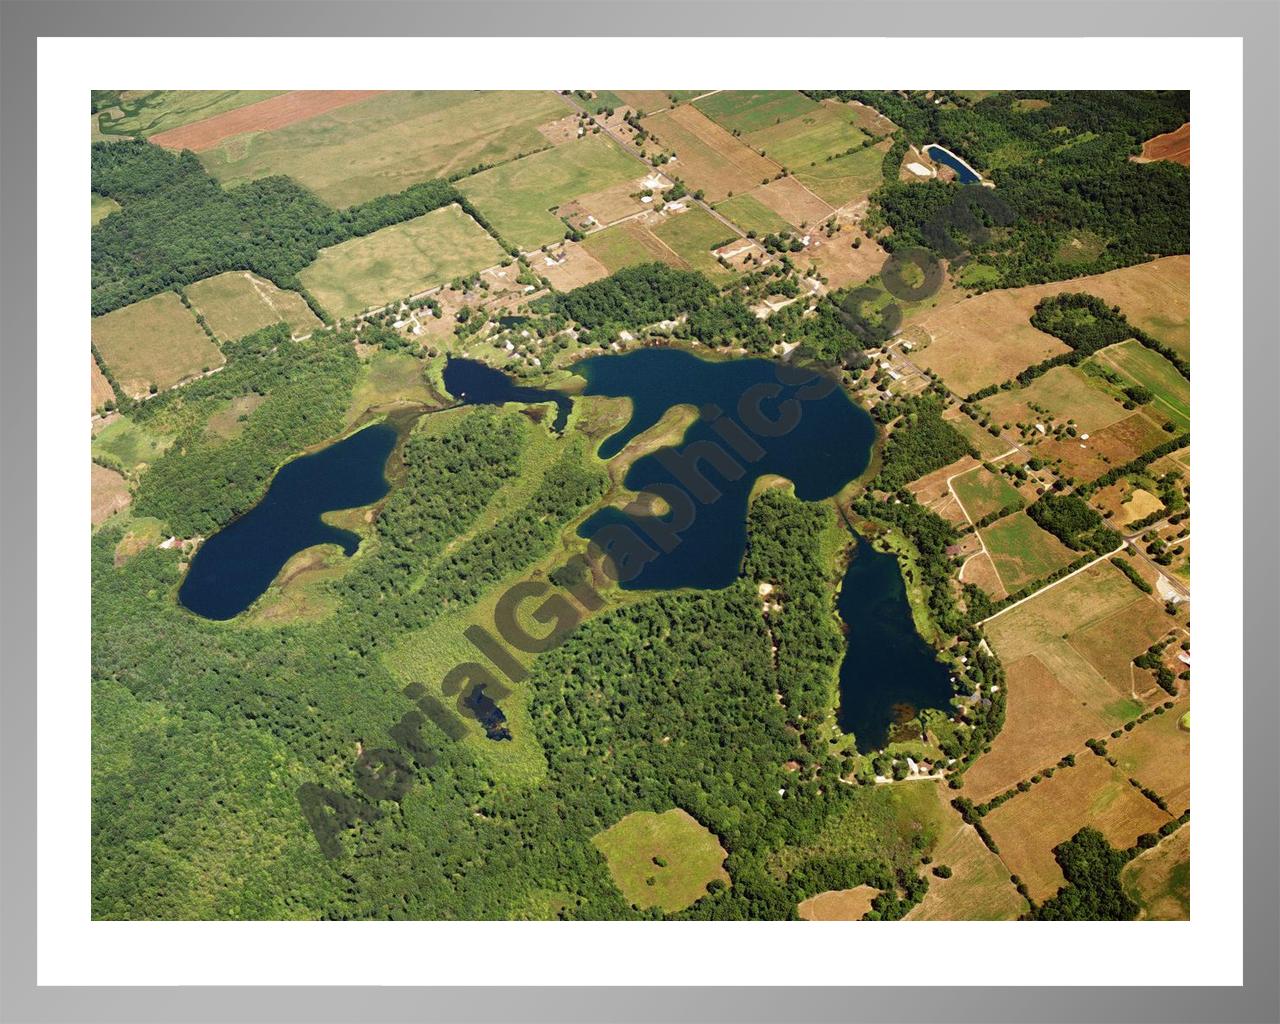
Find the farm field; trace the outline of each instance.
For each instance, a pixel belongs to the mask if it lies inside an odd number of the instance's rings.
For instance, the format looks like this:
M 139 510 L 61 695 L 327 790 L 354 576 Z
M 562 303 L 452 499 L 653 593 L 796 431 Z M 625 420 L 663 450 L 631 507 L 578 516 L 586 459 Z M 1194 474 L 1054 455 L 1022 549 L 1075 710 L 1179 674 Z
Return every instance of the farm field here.
M 662 262 L 680 269 L 687 269 L 687 263 L 672 250 L 657 239 L 652 232 L 636 221 L 628 221 L 588 235 L 582 244 L 585 251 L 611 273 L 626 267 L 655 261 Z
M 1125 891 L 1140 907 L 1139 920 L 1177 921 L 1190 919 L 1190 824 L 1188 823 L 1162 840 L 1158 845 L 1141 853 L 1121 870 L 1120 880 Z
M 1141 834 L 1155 832 L 1172 818 L 1130 785 L 1126 773 L 1087 751 L 1078 755 L 1076 767 L 1059 769 L 1052 776 L 986 814 L 983 821 L 998 846 L 1004 863 L 1025 882 L 1033 899 L 1040 902 L 1055 894 L 1065 881 L 1052 850 L 1087 825 L 1100 831 L 1116 849 L 1129 849 Z
M 1157 602 L 1137 590 L 1121 572 L 1104 560 L 988 620 L 984 627 L 992 647 L 1005 665 L 1007 694 L 1006 722 L 987 753 L 981 756 L 966 773 L 963 794 L 980 803 L 1081 748 L 1086 739 L 1105 736 L 1139 714 L 1143 704 L 1134 699 L 1132 673 L 1127 669 L 1105 677 L 1075 645 L 1091 626 L 1129 608 L 1135 622 L 1144 614 L 1158 619 L 1165 614 Z M 1123 659 L 1126 665 L 1150 645 L 1143 633 L 1112 638 L 1113 654 L 1105 661 L 1094 656 L 1103 667 Z
M 1165 714 L 1155 716 L 1118 739 L 1109 741 L 1109 749 L 1118 762 L 1118 767 L 1164 798 L 1172 814 L 1179 815 L 1190 806 L 1190 730 L 1180 725 L 1183 718 L 1190 710 L 1190 700 L 1182 697 Z
M 970 521 L 976 521 L 1010 506 L 1019 506 L 1024 503 L 1022 497 L 1003 475 L 990 472 L 983 466 L 952 479 L 951 484 Z
M 905 920 L 1015 920 L 1028 909 L 1027 903 L 1009 880 L 1009 873 L 1000 858 L 987 848 L 973 827 L 965 823 L 949 802 L 951 791 L 944 786 L 935 786 L 945 826 L 932 853 L 933 865 L 945 865 L 953 871 L 950 878 L 935 877 L 928 867 L 920 869 L 930 873 L 930 887 L 923 900 L 907 914 Z
M 1001 438 L 991 435 L 988 430 L 963 413 L 956 407 L 950 407 L 942 418 L 964 436 L 966 440 L 975 446 L 983 459 L 994 459 L 1008 454 L 1011 450 L 1011 446 Z
M 844 154 L 860 145 L 869 137 L 856 126 L 857 116 L 853 109 L 826 105 L 814 105 L 799 115 L 745 135 L 744 140 L 751 146 L 793 172 Z
M 966 524 L 965 511 L 950 486 L 981 465 L 967 454 L 954 462 L 919 478 L 906 485 L 917 500 L 938 515 L 959 526 Z
M 1001 390 L 977 403 L 991 415 L 992 421 L 998 425 L 1011 424 L 1032 424 L 1043 421 L 1045 414 L 1036 410 L 1037 406 L 1058 422 L 1074 421 L 1079 431 L 1084 433 L 1095 432 L 1130 415 L 1117 397 L 1119 393 L 1100 378 L 1088 375 L 1077 366 L 1057 366 L 1033 380 L 1030 384 L 1007 391 Z
M 549 257 L 531 258 L 531 262 L 536 273 L 550 281 L 552 287 L 558 291 L 568 291 L 607 276 L 611 270 L 592 255 L 583 243 L 566 243 L 562 250 L 558 261 L 551 261 Z
M 911 320 L 931 333 L 932 344 L 920 354 L 918 363 L 939 373 L 956 394 L 966 395 L 989 385 L 999 385 L 1035 363 L 1070 350 L 1058 340 L 1033 328 L 1029 320 L 1041 298 L 1065 292 L 1086 292 L 1118 306 L 1131 321 L 1185 354 L 1189 354 L 1189 258 L 1176 256 L 1068 281 L 987 292 L 937 309 Z
M 875 898 L 881 891 L 869 885 L 862 885 L 851 889 L 827 891 L 811 897 L 801 902 L 797 908 L 797 914 L 803 921 L 860 921 L 870 909 Z
M 831 215 L 833 208 L 808 189 L 793 176 L 789 176 L 771 181 L 752 190 L 749 195 L 797 229 L 803 224 L 815 225 Z
M 1143 412 L 1134 412 L 1124 418 L 1090 434 L 1088 440 L 1068 437 L 1044 440 L 1037 443 L 1035 450 L 1039 458 L 1057 463 L 1060 475 L 1081 484 L 1091 482 L 1114 467 L 1123 465 L 1173 437 Z
M 115 470 L 92 462 L 91 467 L 91 524 L 96 527 L 117 512 L 125 508 L 130 504 L 131 498 L 127 482 L 122 474 Z
M 723 866 L 726 853 L 716 837 L 685 811 L 675 808 L 659 814 L 646 811 L 633 812 L 593 838 L 592 842 L 605 858 L 614 881 L 626 899 L 639 908 L 656 907 L 668 913 L 683 909 L 703 896 L 709 883 L 716 880 L 728 884 L 730 879 Z
M 424 215 L 320 251 L 316 260 L 299 275 L 305 287 L 330 314 L 340 318 L 416 293 L 499 262 L 504 254 L 496 242 L 455 203 Z
M 166 292 L 92 319 L 93 343 L 121 388 L 133 398 L 147 394 L 151 385 L 164 389 L 224 363 L 222 353 L 198 325 L 192 312 L 186 308 L 175 293 Z
M 187 297 L 196 311 L 204 316 L 211 330 L 223 341 L 235 340 L 277 322 L 286 323 L 295 337 L 321 326 L 321 322 L 298 293 L 280 290 L 274 284 L 246 271 L 232 271 L 197 282 L 186 288 Z
M 1027 585 L 1044 578 L 1058 569 L 1071 563 L 1078 555 L 1051 534 L 1041 528 L 1026 513 L 1018 513 L 1000 520 L 980 531 L 985 545 L 1007 590 L 1015 593 Z
M 737 238 L 732 230 L 696 205 L 685 212 L 672 215 L 652 231 L 655 236 L 679 255 L 691 269 L 700 271 L 713 279 L 726 279 L 732 274 L 720 265 L 711 249 Z
M 522 91 L 518 92 L 388 92 L 276 130 L 232 138 L 201 154 L 202 163 L 224 186 L 277 174 L 293 177 L 329 204 L 341 209 L 381 195 L 398 192 L 425 179 L 461 173 L 482 165 L 499 163 L 549 147 L 537 126 L 565 115 L 564 104 L 551 92 Z
M 819 110 L 819 104 L 797 91 L 745 91 L 723 90 L 696 100 L 693 105 L 710 118 L 731 132 L 748 134 Z
M 646 205 L 640 201 L 639 195 L 647 188 L 646 178 L 640 177 L 591 193 L 579 196 L 570 202 L 560 204 L 559 216 L 567 217 L 576 225 L 591 226 L 583 223 L 587 217 L 593 218 L 596 224 L 604 226 L 646 210 Z
M 664 150 L 677 154 L 677 162 L 663 166 L 666 174 L 680 176 L 691 190 L 703 190 L 709 202 L 716 203 L 735 194 L 749 191 L 776 176 L 779 169 L 776 163 L 761 157 L 727 131 L 709 119 L 693 105 L 684 105 L 646 118 L 641 122 Z
M 91 412 L 95 412 L 103 407 L 106 403 L 114 401 L 115 393 L 90 352 L 91 398 Z
M 766 206 L 752 194 L 742 194 L 717 204 L 715 209 L 746 232 L 755 232 L 758 236 L 788 230 L 793 226 L 772 209 Z
M 134 136 L 146 138 L 277 96 L 279 91 L 253 91 L 247 90 L 205 91 L 167 90 L 163 91 L 135 91 L 121 93 L 122 103 L 100 113 L 96 119 L 100 131 L 107 136 Z
M 1190 383 L 1165 357 L 1132 339 L 1103 349 L 1091 358 L 1135 383 L 1147 387 L 1155 397 L 1149 408 L 1156 419 L 1166 418 L 1173 422 L 1181 432 L 1190 428 Z
M 675 103 L 682 103 L 704 94 L 709 90 L 615 90 L 613 94 L 619 98 L 623 104 L 634 110 L 644 113 L 654 113 L 671 106 Z
M 635 178 L 637 163 L 606 135 L 588 135 L 583 139 L 507 163 L 462 180 L 458 184 L 459 189 L 480 211 L 507 242 L 529 251 L 564 237 L 565 226 L 551 209 L 580 196 L 591 194 Z
M 831 160 L 795 169 L 794 175 L 800 183 L 831 206 L 842 206 L 865 197 L 881 185 L 883 155 L 888 147 L 884 142 Z
M 333 91 L 315 90 L 288 92 L 219 113 L 201 120 L 155 134 L 151 138 L 152 143 L 171 149 L 203 152 L 240 135 L 278 130 L 379 95 L 377 91 Z
M 120 204 L 113 199 L 96 194 L 91 192 L 91 225 L 96 225 L 108 215 L 120 209 Z

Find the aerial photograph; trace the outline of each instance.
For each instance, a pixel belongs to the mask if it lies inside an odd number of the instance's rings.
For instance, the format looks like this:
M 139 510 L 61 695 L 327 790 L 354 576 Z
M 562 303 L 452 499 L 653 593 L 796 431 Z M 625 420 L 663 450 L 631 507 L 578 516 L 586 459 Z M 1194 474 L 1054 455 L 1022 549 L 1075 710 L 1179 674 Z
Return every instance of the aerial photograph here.
M 91 221 L 92 903 L 94 921 L 604 921 L 1189 920 L 1191 672 L 1190 92 L 1087 90 L 666 90 L 395 91 L 93 90 L 90 110 Z

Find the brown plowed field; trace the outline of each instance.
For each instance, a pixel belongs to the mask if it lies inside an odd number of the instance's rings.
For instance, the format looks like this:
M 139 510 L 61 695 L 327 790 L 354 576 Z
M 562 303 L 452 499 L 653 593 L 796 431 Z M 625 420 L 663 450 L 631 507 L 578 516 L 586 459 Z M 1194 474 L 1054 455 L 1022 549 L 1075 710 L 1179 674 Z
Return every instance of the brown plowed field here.
M 228 138 L 248 132 L 278 129 L 378 95 L 378 91 L 339 91 L 313 90 L 290 92 L 154 135 L 149 141 L 166 148 L 191 150 L 199 152 L 211 149 Z
M 1189 121 L 1172 132 L 1162 134 L 1144 142 L 1141 155 L 1134 159 L 1138 162 L 1149 162 L 1159 160 L 1167 160 L 1189 167 L 1191 154 L 1190 127 Z

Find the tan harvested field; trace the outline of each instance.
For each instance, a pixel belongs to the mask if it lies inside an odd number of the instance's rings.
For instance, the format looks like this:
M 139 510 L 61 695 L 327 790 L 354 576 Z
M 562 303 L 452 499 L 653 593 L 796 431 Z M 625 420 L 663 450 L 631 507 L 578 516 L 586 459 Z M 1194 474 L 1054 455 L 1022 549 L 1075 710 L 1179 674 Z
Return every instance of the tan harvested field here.
M 579 124 L 579 116 L 575 114 L 569 114 L 536 126 L 538 132 L 552 144 L 556 145 L 571 141 L 578 138 Z
M 1033 405 L 1046 410 L 1056 422 L 1065 423 L 1072 420 L 1079 431 L 1085 433 L 1095 432 L 1129 415 L 1117 398 L 1118 390 L 1113 388 L 1100 378 L 1088 375 L 1076 366 L 1058 366 L 1038 377 L 1026 386 L 998 392 L 978 403 L 989 412 L 995 424 L 1033 424 L 1044 420 L 1045 414 L 1033 409 Z
M 1128 849 L 1142 833 L 1155 832 L 1173 817 L 1156 806 L 1129 783 L 1126 773 L 1109 765 L 1104 759 L 1088 752 L 1078 755 L 1076 767 L 1063 769 L 987 814 L 983 821 L 998 846 L 1004 863 L 1025 882 L 1033 899 L 1040 902 L 1054 895 L 1065 881 L 1052 850 L 1085 826 L 1099 830 L 1116 849 Z
M 939 373 L 952 389 L 963 396 L 991 384 L 1000 384 L 1041 359 L 1069 351 L 1060 341 L 1033 328 L 1029 321 L 1039 299 L 1064 292 L 1085 291 L 1119 307 L 1131 321 L 1184 354 L 1189 354 L 1189 257 L 1175 256 L 1092 276 L 1057 282 L 989 292 L 957 302 L 912 320 L 928 330 L 934 341 L 917 361 Z
M 1111 755 L 1117 758 L 1118 767 L 1164 798 L 1172 815 L 1181 815 L 1190 805 L 1190 731 L 1181 726 L 1181 719 L 1190 711 L 1190 699 L 1185 697 L 1178 700 L 1173 708 L 1140 724 L 1120 738 L 1107 742 Z
M 692 105 L 687 104 L 644 119 L 643 124 L 664 150 L 676 154 L 676 163 L 664 165 L 664 173 L 682 178 L 691 190 L 703 189 L 709 202 L 717 202 L 733 194 L 749 191 L 777 174 L 778 164 L 760 156 Z
M 495 91 L 491 92 L 390 91 L 273 130 L 235 136 L 203 152 L 200 158 L 210 173 L 226 186 L 281 173 L 294 178 L 332 206 L 343 208 L 386 194 L 398 192 L 426 179 L 464 173 L 478 166 L 498 164 L 551 146 L 537 127 L 566 113 L 564 105 L 551 91 Z
M 106 403 L 114 401 L 114 392 L 107 379 L 98 366 L 97 362 L 90 352 L 91 393 L 91 413 L 95 412 L 103 407 Z
M 907 484 L 908 488 L 918 501 L 940 516 L 955 524 L 962 525 L 968 522 L 963 509 L 948 483 L 951 478 L 968 472 L 979 466 L 979 462 L 967 454 L 951 464 Z
M 978 587 L 994 600 L 1001 600 L 1009 594 L 1001 580 L 989 555 L 985 552 L 978 552 L 967 558 L 962 567 L 959 577 L 962 583 L 970 583 Z
M 987 621 L 985 630 L 992 646 L 1005 665 L 1007 696 L 1006 720 L 989 753 L 982 755 L 965 774 L 963 794 L 980 803 L 1055 762 L 1066 753 L 1077 751 L 1088 738 L 1102 738 L 1137 714 L 1141 706 L 1131 699 L 1132 683 L 1127 668 L 1115 678 L 1105 677 L 1074 645 L 1075 635 L 1137 602 L 1155 603 L 1136 589 L 1119 570 L 1104 560 Z M 1116 657 L 1127 663 L 1150 645 L 1137 635 L 1118 642 Z
M 1070 634 L 1067 641 L 1098 673 L 1115 687 L 1118 697 L 1142 698 L 1162 695 L 1163 691 L 1153 691 L 1145 680 L 1139 680 L 1132 666 L 1132 658 L 1166 635 L 1174 623 L 1159 603 L 1142 593 L 1134 587 L 1135 601 Z
M 933 875 L 930 867 L 922 868 L 928 874 L 930 885 L 924 899 L 906 915 L 905 920 L 1015 920 L 1029 908 L 1009 879 L 1009 872 L 999 857 L 987 848 L 971 825 L 966 824 L 949 804 L 949 789 L 938 785 L 936 789 L 944 823 L 943 830 L 932 852 L 933 866 L 947 865 L 952 871 L 951 877 L 943 879 Z
M 881 891 L 869 885 L 861 885 L 852 889 L 827 891 L 804 900 L 797 906 L 797 913 L 803 921 L 859 921 L 870 910 L 874 899 Z
M 1109 523 L 1112 527 L 1122 527 L 1160 510 L 1163 506 L 1157 496 L 1135 485 L 1131 479 L 1126 477 L 1117 482 L 1095 492 L 1089 497 L 1092 505 L 1104 514 L 1110 512 Z
M 991 435 L 988 430 L 960 411 L 958 406 L 951 406 L 943 415 L 943 419 L 958 431 L 972 444 L 976 447 L 983 459 L 994 459 L 1009 454 L 1012 446 L 1001 438 Z
M 829 217 L 833 211 L 832 206 L 817 196 L 793 176 L 774 180 L 751 191 L 751 196 L 793 226 L 799 229 L 802 224 L 815 226 Z M 864 246 L 871 243 L 864 241 Z
M 184 306 L 176 294 L 166 292 L 93 319 L 92 326 L 93 343 L 125 393 L 133 397 L 145 396 L 152 382 L 161 390 L 223 364 L 225 358 L 196 322 L 194 314 Z
M 593 257 L 581 243 L 566 243 L 563 249 L 556 251 L 555 255 L 564 257 L 552 265 L 547 265 L 549 257 L 536 254 L 530 257 L 531 265 L 536 273 L 548 279 L 557 291 L 568 291 L 609 275 L 609 269 Z
M 112 515 L 130 505 L 131 497 L 125 476 L 114 470 L 95 463 L 91 463 L 91 522 L 93 526 L 99 525 Z
M 621 183 L 596 192 L 583 195 L 561 206 L 559 212 L 561 216 L 568 216 L 571 221 L 577 223 L 578 216 L 591 217 L 602 227 L 646 210 L 648 206 L 640 201 L 639 195 L 645 189 L 644 178 Z
M 165 148 L 201 152 L 211 149 L 232 137 L 251 132 L 273 131 L 379 95 L 377 91 L 310 90 L 289 92 L 215 115 L 199 121 L 152 135 L 150 141 Z
M 320 251 L 317 259 L 298 276 L 322 306 L 335 317 L 344 317 L 417 293 L 498 263 L 504 254 L 494 239 L 455 203 L 426 214 Z
M 615 94 L 632 110 L 644 113 L 654 113 L 671 106 L 671 100 L 666 92 L 659 90 L 614 90 Z
M 1122 419 L 1090 435 L 1088 440 L 1067 437 L 1042 441 L 1035 447 L 1036 455 L 1047 461 L 1061 461 L 1060 474 L 1079 483 L 1091 482 L 1114 467 L 1123 465 L 1172 437 L 1142 412 L 1135 412 Z
M 1189 167 L 1191 157 L 1190 124 L 1188 121 L 1174 131 L 1158 135 L 1144 142 L 1141 155 L 1133 158 L 1135 162 L 1143 163 L 1161 160 L 1166 160 Z
M 832 290 L 864 282 L 881 272 L 888 255 L 876 241 L 861 236 L 860 232 L 846 228 L 829 238 L 820 230 L 812 231 L 810 244 L 803 253 L 801 267 L 813 263 Z M 858 247 L 854 248 L 852 244 L 855 238 L 860 239 Z
M 288 325 L 293 336 L 304 335 L 321 326 L 321 322 L 296 292 L 281 290 L 272 283 L 245 271 L 232 271 L 203 280 L 187 287 L 187 296 L 195 310 L 204 316 L 211 330 L 223 341 L 236 340 L 272 324 L 282 322 Z
M 1190 824 L 1186 824 L 1165 838 L 1156 846 L 1143 852 L 1122 869 L 1120 879 L 1125 891 L 1141 908 L 1138 920 L 1184 921 L 1190 919 Z

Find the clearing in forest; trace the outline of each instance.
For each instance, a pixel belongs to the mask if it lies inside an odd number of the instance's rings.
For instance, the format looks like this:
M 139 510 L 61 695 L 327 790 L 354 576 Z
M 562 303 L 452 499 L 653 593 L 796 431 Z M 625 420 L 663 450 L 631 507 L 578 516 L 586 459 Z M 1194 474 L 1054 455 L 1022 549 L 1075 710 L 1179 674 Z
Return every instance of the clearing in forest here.
M 194 315 L 173 292 L 165 292 L 93 319 L 91 331 L 93 343 L 123 391 L 134 398 L 146 395 L 152 384 L 163 390 L 225 363 L 223 355 L 198 324 Z
M 625 898 L 640 909 L 656 907 L 669 914 L 686 908 L 706 894 L 708 885 L 717 880 L 728 886 L 730 879 L 723 866 L 727 854 L 717 837 L 682 809 L 674 808 L 659 814 L 648 811 L 633 812 L 593 838 L 592 843 L 606 859 L 613 880 Z
M 236 340 L 275 323 L 284 322 L 296 338 L 321 326 L 321 322 L 296 292 L 281 290 L 271 282 L 246 271 L 231 271 L 194 283 L 186 288 L 187 297 L 196 311 L 204 317 L 213 333 L 224 341 Z
M 504 254 L 494 239 L 455 203 L 417 217 L 320 251 L 316 260 L 298 275 L 306 288 L 332 316 L 341 318 L 415 294 L 498 263 Z
M 127 482 L 122 474 L 113 469 L 107 468 L 96 463 L 91 463 L 91 524 L 96 527 L 116 512 L 130 505 L 131 497 Z
M 861 885 L 854 888 L 845 890 L 830 890 L 808 898 L 800 903 L 797 908 L 797 914 L 801 919 L 809 921 L 860 921 L 871 908 L 875 898 L 881 891 L 869 885 Z
M 1141 155 L 1130 158 L 1139 163 L 1144 163 L 1161 160 L 1166 160 L 1189 167 L 1191 158 L 1190 123 L 1186 122 L 1174 131 L 1157 135 L 1143 143 Z

